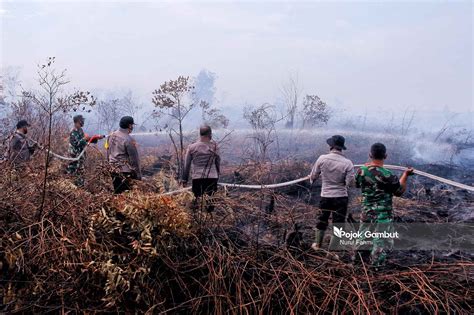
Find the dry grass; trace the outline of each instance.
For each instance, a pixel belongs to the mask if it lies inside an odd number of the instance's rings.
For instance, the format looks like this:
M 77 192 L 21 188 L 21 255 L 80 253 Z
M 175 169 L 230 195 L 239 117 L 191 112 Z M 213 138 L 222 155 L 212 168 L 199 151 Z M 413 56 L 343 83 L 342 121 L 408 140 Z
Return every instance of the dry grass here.
M 87 176 L 88 184 L 85 189 L 77 189 L 70 178 L 64 178 L 59 163 L 53 166 L 47 198 L 45 215 L 40 219 L 35 216 L 40 195 L 40 168 L 24 174 L 9 172 L 0 179 L 0 260 L 1 264 L 0 293 L 3 312 L 57 312 L 62 311 L 164 313 L 229 313 L 233 314 L 300 313 L 467 313 L 471 312 L 474 299 L 472 288 L 474 265 L 473 261 L 438 261 L 377 272 L 366 266 L 354 266 L 305 249 L 304 243 L 300 248 L 288 248 L 284 243 L 294 224 L 314 219 L 314 210 L 303 201 L 285 194 L 274 194 L 278 210 L 271 212 L 265 210 L 269 193 L 264 195 L 260 192 L 220 192 L 215 200 L 217 211 L 212 214 L 189 210 L 190 194 L 171 197 L 158 197 L 156 192 L 178 186 L 174 180 L 162 173 L 136 186 L 134 192 L 120 196 L 111 196 L 109 176 L 99 162 Z M 404 200 L 397 202 L 396 207 L 403 207 Z

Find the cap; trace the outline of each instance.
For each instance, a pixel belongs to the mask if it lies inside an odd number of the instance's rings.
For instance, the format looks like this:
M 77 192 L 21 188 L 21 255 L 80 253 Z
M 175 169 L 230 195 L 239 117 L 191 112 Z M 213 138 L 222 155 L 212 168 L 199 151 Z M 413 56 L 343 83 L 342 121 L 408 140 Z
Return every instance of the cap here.
M 131 124 L 135 124 L 134 121 L 133 117 L 129 116 L 125 116 L 121 118 L 119 124 L 120 128 L 129 128 L 127 127 Z
M 30 126 L 26 120 L 21 120 L 16 124 L 16 128 L 18 129 L 26 127 L 29 127 Z

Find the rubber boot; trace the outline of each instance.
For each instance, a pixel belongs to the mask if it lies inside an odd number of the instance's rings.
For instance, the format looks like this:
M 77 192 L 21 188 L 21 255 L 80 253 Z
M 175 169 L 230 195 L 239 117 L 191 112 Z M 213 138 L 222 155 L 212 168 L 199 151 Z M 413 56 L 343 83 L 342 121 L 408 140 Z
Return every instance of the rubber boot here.
M 339 240 L 340 239 L 334 236 L 331 236 L 327 257 L 332 259 L 335 260 L 339 260 L 339 256 L 335 251 L 335 247 L 336 249 L 338 244 Z
M 322 230 L 316 229 L 315 241 L 312 245 L 311 247 L 315 250 L 320 250 L 322 245 L 323 240 L 324 238 L 325 230 Z
M 329 250 L 330 250 L 334 251 L 337 247 L 338 249 L 339 240 L 340 240 L 339 238 L 335 236 L 331 236 L 330 242 L 329 245 Z

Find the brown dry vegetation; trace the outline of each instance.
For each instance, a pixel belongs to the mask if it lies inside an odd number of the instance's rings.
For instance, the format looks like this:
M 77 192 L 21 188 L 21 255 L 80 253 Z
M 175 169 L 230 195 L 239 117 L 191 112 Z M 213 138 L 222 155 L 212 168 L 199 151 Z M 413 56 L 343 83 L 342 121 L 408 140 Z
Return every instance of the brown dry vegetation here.
M 30 171 L 21 173 L 8 169 L 0 179 L 0 292 L 2 312 L 55 312 L 196 313 L 236 314 L 299 313 L 471 313 L 474 300 L 472 288 L 474 262 L 468 258 L 441 260 L 429 255 L 414 265 L 407 260 L 404 264 L 377 272 L 366 266 L 353 266 L 345 260 L 335 261 L 307 249 L 311 239 L 311 228 L 318 210 L 307 201 L 311 199 L 308 187 L 299 187 L 277 192 L 220 191 L 215 199 L 216 211 L 213 215 L 190 210 L 191 195 L 187 193 L 171 197 L 160 197 L 157 193 L 177 187 L 177 183 L 165 173 L 159 173 L 136 185 L 132 193 L 112 197 L 108 173 L 99 152 L 89 151 L 86 189 L 75 188 L 72 179 L 65 176 L 60 162 L 54 160 L 50 174 L 44 217 L 37 219 L 38 204 L 41 197 L 41 167 L 32 167 Z M 268 182 L 292 179 L 306 172 L 305 165 L 282 164 L 277 172 L 272 172 L 273 166 L 266 166 L 257 170 L 239 169 L 248 182 L 263 180 Z M 399 198 L 395 206 L 411 216 L 423 216 L 422 210 L 434 206 L 428 201 L 422 202 Z M 296 247 L 288 247 L 284 242 L 300 232 L 302 240 L 291 243 Z M 275 197 L 276 209 L 267 209 L 270 195 Z M 157 162 L 148 156 L 145 160 L 145 168 L 149 168 Z M 249 176 L 258 173 L 270 174 L 267 178 Z

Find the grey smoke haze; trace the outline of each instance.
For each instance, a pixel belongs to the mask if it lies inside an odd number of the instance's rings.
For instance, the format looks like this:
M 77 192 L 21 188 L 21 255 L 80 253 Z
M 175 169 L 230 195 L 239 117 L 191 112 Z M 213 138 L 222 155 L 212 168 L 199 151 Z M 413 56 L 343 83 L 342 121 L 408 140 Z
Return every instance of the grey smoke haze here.
M 215 86 L 217 77 L 216 74 L 206 70 L 201 70 L 196 77 L 194 81 L 194 85 L 195 87 L 194 91 L 196 99 L 206 102 L 212 105 L 216 102 L 215 96 L 216 90 Z
M 2 1 L 0 9 L 1 25 L 1 65 L 22 67 L 21 78 L 25 87 L 32 84 L 36 65 L 48 56 L 56 56 L 60 67 L 67 67 L 74 86 L 89 89 L 129 88 L 148 102 L 152 91 L 164 81 L 183 75 L 195 76 L 203 69 L 208 69 L 217 75 L 217 80 L 204 72 L 202 79 L 215 81 L 216 91 L 211 97 L 225 107 L 241 106 L 245 103 L 273 102 L 278 99 L 279 89 L 290 73 L 297 72 L 304 91 L 317 94 L 329 103 L 348 108 L 355 112 L 382 108 L 388 110 L 411 107 L 419 111 L 472 111 L 472 70 L 472 3 L 468 1 L 452 3 L 430 2 L 408 3 L 374 3 L 264 2 L 256 1 L 240 3 L 218 2 L 141 2 L 11 1 Z M 212 93 L 204 90 L 200 93 Z

